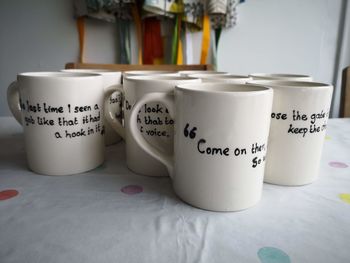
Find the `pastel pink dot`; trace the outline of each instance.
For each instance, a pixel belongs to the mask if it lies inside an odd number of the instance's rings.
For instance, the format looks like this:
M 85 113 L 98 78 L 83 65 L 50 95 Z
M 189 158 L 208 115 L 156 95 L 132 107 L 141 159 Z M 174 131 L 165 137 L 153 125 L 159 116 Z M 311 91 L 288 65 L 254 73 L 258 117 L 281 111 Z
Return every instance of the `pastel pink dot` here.
M 122 192 L 129 195 L 139 194 L 139 193 L 143 192 L 143 187 L 138 185 L 128 185 L 126 186 L 125 186 L 121 188 L 121 192 Z
M 10 199 L 18 195 L 20 193 L 16 190 L 12 189 L 8 189 L 6 190 L 0 191 L 0 201 L 2 201 Z
M 329 162 L 329 164 L 331 167 L 338 168 L 347 168 L 348 166 L 347 164 L 340 162 Z

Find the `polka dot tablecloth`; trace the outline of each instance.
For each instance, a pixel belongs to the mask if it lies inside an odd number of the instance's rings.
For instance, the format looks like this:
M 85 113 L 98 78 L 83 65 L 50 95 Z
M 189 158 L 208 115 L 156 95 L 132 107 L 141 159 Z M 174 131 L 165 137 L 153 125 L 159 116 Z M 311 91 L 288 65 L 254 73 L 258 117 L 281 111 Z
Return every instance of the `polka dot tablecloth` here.
M 28 170 L 26 163 L 22 129 L 13 118 L 0 117 L 0 263 L 19 262 L 39 263 L 54 262 L 86 263 L 95 262 L 231 262 L 278 263 L 323 262 L 327 263 L 350 262 L 350 224 L 350 119 L 330 119 L 325 139 L 319 179 L 312 184 L 300 187 L 287 187 L 265 184 L 261 202 L 251 209 L 234 213 L 215 213 L 194 208 L 184 203 L 175 195 L 169 178 L 154 178 L 137 175 L 127 169 L 125 161 L 125 146 L 123 142 L 106 148 L 106 163 L 89 172 L 71 176 L 44 176 L 35 174 Z

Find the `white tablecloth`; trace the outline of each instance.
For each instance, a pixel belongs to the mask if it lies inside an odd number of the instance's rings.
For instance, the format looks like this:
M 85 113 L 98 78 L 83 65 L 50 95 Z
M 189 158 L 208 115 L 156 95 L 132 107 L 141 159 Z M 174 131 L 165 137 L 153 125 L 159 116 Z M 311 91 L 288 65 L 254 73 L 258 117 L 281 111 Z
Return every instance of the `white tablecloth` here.
M 70 176 L 46 176 L 35 174 L 27 169 L 26 163 L 22 129 L 13 118 L 4 117 L 0 119 L 0 263 L 41 263 L 60 262 L 64 263 L 135 262 L 258 262 L 268 263 L 283 262 L 350 262 L 350 119 L 330 119 L 327 131 L 319 179 L 315 183 L 300 187 L 285 187 L 265 184 L 262 199 L 258 205 L 248 210 L 232 213 L 222 213 L 210 212 L 194 208 L 180 201 L 173 192 L 170 178 L 152 178 L 134 174 L 126 168 L 124 154 L 125 146 L 123 142 L 106 148 L 106 162 L 100 167 L 87 173 Z M 6 199 L 6 194 L 17 191 L 18 195 Z

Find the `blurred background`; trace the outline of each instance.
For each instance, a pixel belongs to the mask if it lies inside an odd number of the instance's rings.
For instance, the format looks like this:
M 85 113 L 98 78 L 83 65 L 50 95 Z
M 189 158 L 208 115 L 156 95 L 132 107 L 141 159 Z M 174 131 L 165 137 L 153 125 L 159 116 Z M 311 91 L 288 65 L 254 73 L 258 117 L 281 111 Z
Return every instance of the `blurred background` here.
M 344 0 L 247 0 L 239 2 L 235 8 L 235 24 L 231 27 L 222 29 L 220 39 L 215 52 L 210 52 L 204 63 L 216 64 L 217 70 L 238 74 L 247 74 L 256 72 L 273 73 L 291 73 L 311 75 L 315 81 L 331 83 L 335 86 L 332 108 L 332 117 L 338 117 L 340 96 L 341 71 L 350 64 L 350 5 Z M 0 116 L 11 116 L 6 99 L 6 91 L 9 84 L 16 79 L 16 73 L 34 71 L 54 71 L 62 69 L 69 62 L 77 62 L 79 58 L 79 41 L 77 28 L 76 11 L 72 0 L 0 0 Z M 120 25 L 100 19 L 85 19 L 85 44 L 84 61 L 91 63 L 120 63 L 120 38 Z M 200 64 L 203 31 L 191 32 L 191 40 L 186 42 L 186 63 Z M 130 23 L 130 63 L 138 63 L 135 29 L 135 25 Z M 173 36 L 173 30 L 167 30 L 167 26 L 162 26 L 162 33 L 166 39 Z M 168 47 L 164 47 L 165 53 Z

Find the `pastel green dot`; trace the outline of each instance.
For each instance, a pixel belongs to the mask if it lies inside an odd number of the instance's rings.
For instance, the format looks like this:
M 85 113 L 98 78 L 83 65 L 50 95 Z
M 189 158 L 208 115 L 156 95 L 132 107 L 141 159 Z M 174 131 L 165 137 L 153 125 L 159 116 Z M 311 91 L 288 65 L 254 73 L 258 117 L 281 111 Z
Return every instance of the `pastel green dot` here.
M 327 135 L 325 136 L 325 140 L 331 140 L 331 137 Z
M 350 194 L 348 193 L 341 193 L 343 194 L 339 194 L 339 198 L 346 203 L 350 204 Z
M 277 248 L 271 247 L 264 247 L 260 249 L 259 250 L 257 254 L 261 262 L 262 263 L 289 263 L 291 262 L 289 256 L 283 251 Z

